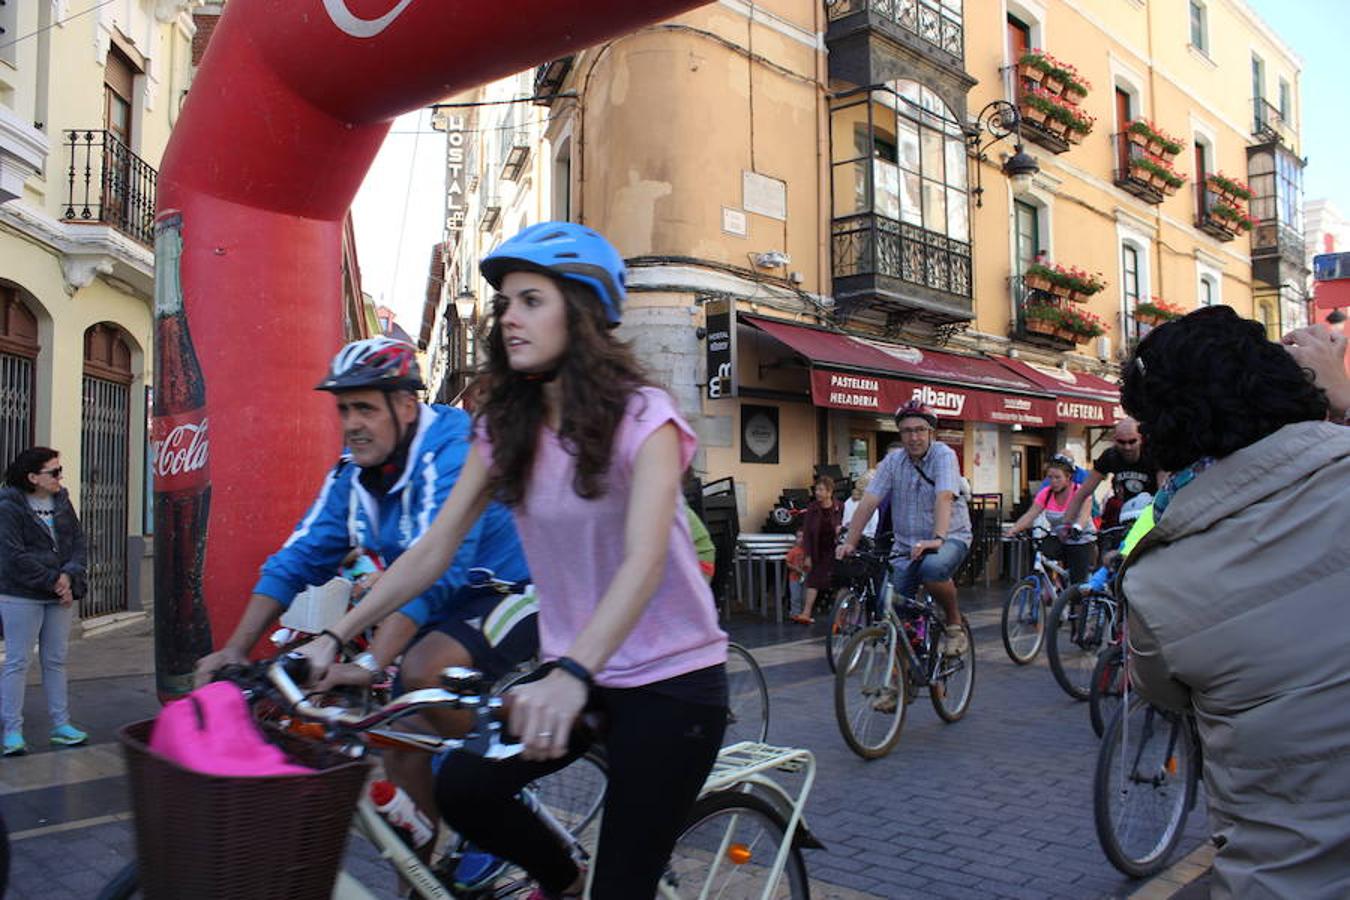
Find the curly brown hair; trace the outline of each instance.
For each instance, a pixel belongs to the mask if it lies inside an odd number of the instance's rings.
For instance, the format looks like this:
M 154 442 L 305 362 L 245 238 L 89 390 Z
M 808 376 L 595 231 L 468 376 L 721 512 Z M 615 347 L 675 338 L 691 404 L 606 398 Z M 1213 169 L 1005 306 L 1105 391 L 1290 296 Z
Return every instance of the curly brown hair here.
M 584 284 L 550 277 L 565 299 L 568 348 L 555 373 L 562 390 L 560 443 L 577 461 L 572 487 L 578 496 L 591 500 L 604 494 L 614 437 L 633 391 L 652 383 L 629 345 L 617 339 L 605 319 L 599 297 Z M 543 381 L 513 370 L 509 364 L 499 319 L 494 319 L 487 337 L 487 363 L 471 390 L 477 420 L 483 424 L 493 451 L 490 485 L 494 498 L 509 506 L 517 506 L 525 497 L 544 418 Z

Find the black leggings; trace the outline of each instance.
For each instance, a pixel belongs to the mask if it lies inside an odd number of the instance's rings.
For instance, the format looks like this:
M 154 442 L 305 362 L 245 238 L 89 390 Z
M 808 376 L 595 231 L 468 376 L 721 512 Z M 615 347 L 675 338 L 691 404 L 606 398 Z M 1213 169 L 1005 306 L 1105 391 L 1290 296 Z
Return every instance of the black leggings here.
M 604 742 L 608 755 L 609 776 L 591 894 L 592 899 L 653 897 L 674 843 L 716 758 L 726 725 L 726 708 L 687 701 L 642 688 L 597 688 L 595 695 L 608 720 Z M 436 787 L 439 811 L 451 827 L 483 849 L 520 865 L 548 891 L 559 893 L 574 881 L 578 871 L 570 856 L 544 824 L 515 797 L 519 790 L 530 782 L 562 768 L 585 752 L 587 745 L 574 743 L 564 758 L 543 763 L 514 759 L 491 761 L 467 752 L 451 753 L 440 770 Z

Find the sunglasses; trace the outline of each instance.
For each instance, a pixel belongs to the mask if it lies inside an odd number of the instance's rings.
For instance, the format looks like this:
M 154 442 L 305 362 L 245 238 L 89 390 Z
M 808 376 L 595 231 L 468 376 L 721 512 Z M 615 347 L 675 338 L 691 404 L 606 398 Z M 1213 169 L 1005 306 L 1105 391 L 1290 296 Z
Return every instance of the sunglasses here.
M 1132 446 L 1140 443 L 1140 439 L 1136 438 L 1137 439 L 1126 439 L 1128 440 L 1116 439 L 1115 444 L 1122 446 Z
M 63 471 L 63 467 L 59 466 L 55 468 L 47 470 L 41 470 L 35 474 L 46 475 L 59 479 L 62 477 Z

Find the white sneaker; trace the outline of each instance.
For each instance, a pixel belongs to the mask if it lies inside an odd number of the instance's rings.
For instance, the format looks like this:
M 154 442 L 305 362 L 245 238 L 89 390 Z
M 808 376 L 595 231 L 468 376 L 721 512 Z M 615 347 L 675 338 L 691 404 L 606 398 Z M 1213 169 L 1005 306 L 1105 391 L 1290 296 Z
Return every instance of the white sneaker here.
M 958 625 L 949 625 L 945 627 L 942 642 L 942 655 L 949 657 L 958 657 L 964 655 L 969 648 L 968 643 L 964 629 Z

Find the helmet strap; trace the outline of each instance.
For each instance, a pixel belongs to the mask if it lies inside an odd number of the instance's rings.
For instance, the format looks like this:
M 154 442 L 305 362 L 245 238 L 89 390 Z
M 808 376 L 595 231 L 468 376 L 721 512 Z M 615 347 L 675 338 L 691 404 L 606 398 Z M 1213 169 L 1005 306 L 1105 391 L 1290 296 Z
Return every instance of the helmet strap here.
M 406 466 L 410 446 L 417 429 L 413 427 L 404 427 L 397 417 L 391 398 L 391 391 L 383 391 L 387 407 L 396 432 L 396 440 L 394 448 L 384 460 L 369 467 L 363 467 L 358 477 L 361 483 L 371 494 L 382 495 L 387 493 L 400 478 Z

